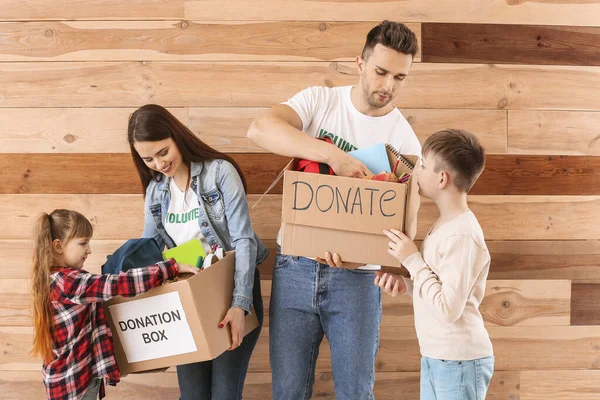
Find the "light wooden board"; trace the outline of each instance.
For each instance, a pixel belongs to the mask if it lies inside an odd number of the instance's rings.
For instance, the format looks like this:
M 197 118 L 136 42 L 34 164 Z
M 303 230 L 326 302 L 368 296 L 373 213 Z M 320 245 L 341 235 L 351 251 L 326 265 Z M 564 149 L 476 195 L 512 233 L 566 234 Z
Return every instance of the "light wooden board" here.
M 0 134 L 0 149 L 4 153 L 129 153 L 129 148 L 126 138 L 127 121 L 129 116 L 136 108 L 26 108 L 0 109 L 0 125 L 4 128 Z M 261 115 L 268 108 L 250 108 L 236 107 L 226 108 L 169 108 L 170 112 L 208 144 L 223 152 L 265 152 L 246 138 L 247 131 L 253 119 Z M 449 127 L 460 127 L 476 133 L 486 149 L 487 154 L 505 154 L 507 145 L 506 136 L 506 110 L 494 110 L 403 109 L 402 112 L 412 126 L 421 143 L 434 132 Z
M 600 398 L 600 371 L 596 370 L 571 371 L 525 371 L 521 373 L 521 391 L 520 400 L 562 400 L 566 399 L 589 400 L 595 400 Z
M 600 239 L 600 215 L 597 211 L 600 204 L 600 197 L 596 196 L 469 196 L 470 207 L 478 218 L 487 240 L 559 240 Z M 49 212 L 56 208 L 74 209 L 83 213 L 92 221 L 95 229 L 94 238 L 99 239 L 126 239 L 140 236 L 143 228 L 143 201 L 141 195 L 0 195 L 0 202 L 4 205 L 0 210 L 0 239 L 28 239 L 31 235 L 34 218 L 42 211 Z M 280 226 L 281 217 L 281 195 L 267 195 L 250 213 L 255 230 L 261 239 L 275 239 Z M 437 217 L 438 213 L 434 204 L 428 201 L 423 201 L 419 210 L 417 239 L 422 239 Z M 250 207 L 253 207 L 260 196 L 251 194 L 248 199 Z
M 480 309 L 487 326 L 564 326 L 570 323 L 571 288 L 570 281 L 556 280 L 552 281 L 534 280 L 522 281 L 518 280 L 508 281 L 496 281 L 492 280 L 487 283 L 486 295 Z M 0 326 L 28 326 L 32 324 L 30 309 L 30 281 L 26 279 L 5 279 L 0 282 L 0 298 L 4 298 L 7 303 L 0 303 Z M 394 297 L 383 295 L 384 316 L 382 323 L 382 327 L 414 327 L 414 317 L 411 297 L 406 296 Z M 265 310 L 265 326 L 268 326 L 268 311 L 271 289 L 271 280 L 262 280 L 261 285 Z M 86 264 L 86 269 L 93 273 L 100 273 L 100 267 L 89 260 Z
M 179 395 L 176 373 L 170 371 L 165 373 L 151 373 L 130 375 L 126 377 L 115 387 L 107 386 L 107 398 L 118 400 L 132 400 L 142 398 L 150 400 L 176 399 Z M 419 400 L 419 372 L 381 372 L 376 375 L 374 393 L 377 398 L 388 399 L 396 399 L 400 390 L 403 400 Z M 0 390 L 11 400 L 37 400 L 45 396 L 44 388 L 38 372 L 5 371 L 0 373 Z M 521 372 L 501 371 L 495 371 L 487 396 L 487 400 L 502 400 L 518 398 Z M 250 372 L 247 376 L 244 387 L 244 399 L 253 400 L 271 400 L 271 373 Z M 329 372 L 316 373 L 313 397 L 323 399 L 335 399 L 335 394 L 333 388 L 333 375 Z
M 589 369 L 597 369 L 598 358 L 600 350 L 600 326 L 546 326 L 540 327 L 528 326 L 514 327 L 488 327 L 495 354 L 495 369 L 499 371 Z M 415 331 L 413 327 L 387 327 L 383 326 L 380 335 L 380 349 L 376 363 L 376 372 L 418 372 L 420 368 L 420 353 Z M 10 368 L 23 368 L 30 371 L 31 360 L 26 347 L 19 347 L 27 344 L 27 335 L 24 330 L 30 327 L 6 327 L 5 339 L 19 335 L 18 342 L 3 341 L 3 346 L 11 351 L 0 360 L 0 364 L 10 364 Z M 249 370 L 253 372 L 269 372 L 269 329 L 265 327 L 262 331 L 251 360 Z M 320 354 L 317 364 L 317 372 L 331 372 L 330 352 L 328 344 L 325 339 L 320 348 Z M 551 347 L 553 357 L 548 357 L 548 351 Z M 4 328 L 0 332 L 4 332 Z
M 4 0 L 0 12 L 0 21 L 53 20 L 85 19 L 90 20 L 109 19 L 176 19 L 183 18 L 183 12 L 184 0 L 96 0 L 92 2 L 85 0 L 58 0 L 54 1 L 38 0 L 23 1 L 19 0 Z
M 580 241 L 568 241 L 487 241 L 487 245 L 490 252 L 492 261 L 488 279 L 501 280 L 546 280 L 550 279 L 588 281 L 600 282 L 600 241 L 596 240 Z M 14 268 L 0 268 L 0 279 L 25 279 L 29 277 L 29 266 L 31 259 L 31 245 L 29 240 L 23 239 L 17 240 L 0 240 L 0 258 L 9 259 Z M 110 254 L 122 244 L 124 240 L 109 240 L 93 239 L 91 243 L 92 250 L 85 267 L 96 273 L 100 271 L 100 266 L 106 261 L 106 255 Z M 260 266 L 262 279 L 271 279 L 274 258 L 277 250 L 277 245 L 274 239 L 262 240 L 270 250 L 269 258 Z
M 60 22 L 30 22 L 0 23 L 0 61 L 119 61 L 158 60 L 171 61 L 194 60 L 222 60 L 293 61 L 338 60 L 353 61 L 362 50 L 366 36 L 373 24 L 369 22 L 277 22 L 237 23 L 233 22 L 207 23 L 192 21 L 64 21 Z M 420 24 L 410 24 L 409 28 L 420 38 Z M 414 61 L 421 60 L 419 52 Z
M 508 110 L 508 150 L 509 154 L 587 155 L 600 156 L 600 112 L 554 111 L 538 111 Z
M 218 107 L 265 107 L 282 102 L 304 88 L 317 85 L 334 86 L 352 85 L 357 83 L 356 64 L 343 62 L 281 63 L 224 62 L 220 63 L 196 62 L 138 62 L 104 62 L 0 63 L 0 107 L 133 107 L 148 103 L 158 103 L 167 107 L 197 106 Z M 600 67 L 533 66 L 454 64 L 430 64 L 418 63 L 413 66 L 401 92 L 393 102 L 400 108 L 527 109 L 600 110 L 600 99 L 597 95 L 600 85 Z M 456 82 L 461 82 L 458 90 Z
M 260 0 L 249 3 L 242 0 L 231 0 L 225 3 L 214 0 L 187 0 L 185 4 L 185 19 L 222 20 L 338 20 L 342 21 L 363 20 L 374 21 L 374 25 L 385 19 L 393 18 L 395 21 L 484 23 L 599 26 L 598 17 L 600 13 L 600 5 L 595 1 L 580 1 L 576 3 L 565 1 L 552 1 L 548 0 L 533 2 L 518 0 L 490 0 L 482 3 L 468 0 L 460 0 L 449 3 L 437 0 L 396 0 L 383 2 L 378 0 L 353 1 L 337 0 L 321 1 L 299 0 Z

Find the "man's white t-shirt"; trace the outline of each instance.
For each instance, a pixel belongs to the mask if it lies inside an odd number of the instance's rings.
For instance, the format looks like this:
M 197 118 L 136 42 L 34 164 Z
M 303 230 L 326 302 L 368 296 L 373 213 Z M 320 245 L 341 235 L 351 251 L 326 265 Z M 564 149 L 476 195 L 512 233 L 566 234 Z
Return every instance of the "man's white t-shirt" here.
M 350 93 L 353 86 L 336 87 L 332 88 L 315 86 L 308 88 L 298 93 L 284 103 L 293 109 L 301 119 L 303 124 L 302 131 L 315 138 L 329 137 L 337 147 L 347 152 L 381 143 L 389 143 L 402 154 L 421 156 L 421 146 L 412 128 L 408 122 L 396 107 L 386 115 L 375 117 L 366 115 L 357 110 L 352 103 Z M 380 269 L 380 266 L 368 264 L 360 269 Z M 281 243 L 279 234 L 277 243 Z
M 208 254 L 210 247 L 202 233 L 199 224 L 199 204 L 197 196 L 191 188 L 184 192 L 175 184 L 174 179 L 169 179 L 169 186 L 171 198 L 165 222 L 165 230 L 178 246 L 196 238 L 200 239 L 206 253 Z

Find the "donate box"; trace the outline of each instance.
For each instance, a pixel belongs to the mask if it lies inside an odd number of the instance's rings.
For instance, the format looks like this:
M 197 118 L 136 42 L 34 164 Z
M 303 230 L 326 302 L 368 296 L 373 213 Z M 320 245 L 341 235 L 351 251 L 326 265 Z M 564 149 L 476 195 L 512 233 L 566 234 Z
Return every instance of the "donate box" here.
M 417 215 L 420 202 L 416 181 L 412 176 L 406 184 L 301 172 L 295 171 L 296 160 L 292 160 L 284 172 L 282 215 L 281 247 L 283 254 L 308 257 L 323 257 L 325 252 L 338 253 L 343 261 L 350 262 L 400 267 L 398 261 L 387 253 L 389 238 L 383 234 L 383 230 L 393 228 L 404 232 L 411 238 L 415 238 L 417 227 Z M 404 172 L 412 174 L 412 170 L 402 161 L 395 172 L 398 177 Z M 398 158 L 388 149 L 388 157 L 392 170 Z M 404 156 L 404 160 L 409 160 L 414 165 L 417 161 L 417 156 Z
M 231 337 L 229 329 L 221 329 L 217 326 L 225 316 L 231 305 L 234 285 L 235 252 L 231 251 L 209 268 L 187 279 L 166 283 L 143 294 L 132 298 L 116 297 L 105 303 L 104 307 L 113 337 L 116 360 L 122 375 L 197 362 L 212 360 L 227 350 L 231 345 Z M 258 321 L 254 312 L 246 316 L 246 334 L 258 327 Z

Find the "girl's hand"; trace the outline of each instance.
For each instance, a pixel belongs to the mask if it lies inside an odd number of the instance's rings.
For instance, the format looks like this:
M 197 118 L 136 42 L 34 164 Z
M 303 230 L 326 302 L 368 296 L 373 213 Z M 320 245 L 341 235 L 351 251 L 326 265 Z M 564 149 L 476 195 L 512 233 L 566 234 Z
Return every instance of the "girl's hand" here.
M 397 259 L 402 264 L 407 258 L 413 254 L 418 252 L 418 249 L 414 242 L 403 233 L 395 229 L 391 229 L 389 230 L 383 230 L 384 234 L 387 235 L 390 240 L 389 244 L 388 253 Z
M 245 311 L 240 308 L 231 307 L 228 311 L 225 317 L 219 325 L 219 328 L 225 328 L 228 323 L 231 327 L 231 331 L 232 345 L 228 350 L 233 350 L 240 346 L 244 337 L 245 329 Z
M 178 269 L 178 274 L 190 273 L 195 275 L 196 274 L 201 271 L 197 268 L 187 264 L 183 264 L 177 263 Z

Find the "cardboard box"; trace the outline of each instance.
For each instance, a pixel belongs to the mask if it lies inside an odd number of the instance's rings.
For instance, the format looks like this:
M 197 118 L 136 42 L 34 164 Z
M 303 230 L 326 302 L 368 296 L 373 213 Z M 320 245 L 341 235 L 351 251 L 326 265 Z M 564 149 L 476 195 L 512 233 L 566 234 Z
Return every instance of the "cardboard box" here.
M 116 359 L 122 375 L 178 365 L 211 360 L 219 356 L 231 346 L 230 329 L 219 329 L 218 325 L 225 316 L 231 305 L 234 284 L 235 252 L 232 251 L 209 268 L 187 279 L 168 283 L 133 298 L 116 297 L 104 304 L 108 322 L 112 332 Z M 246 317 L 246 335 L 258 326 L 258 321 L 254 311 Z
M 404 232 L 413 239 L 417 228 L 416 218 L 420 202 L 416 180 L 412 178 L 405 184 L 300 172 L 294 171 L 296 159 L 286 166 L 284 174 L 282 214 L 281 250 L 283 254 L 308 257 L 323 257 L 326 251 L 339 254 L 343 261 L 401 267 L 399 262 L 387 253 L 389 238 L 382 233 L 384 229 L 394 228 Z M 413 173 L 401 161 L 395 173 L 399 176 L 404 172 Z M 396 163 L 397 157 L 392 151 L 388 150 L 388 158 L 392 168 Z M 419 159 L 415 156 L 405 156 L 414 164 Z

